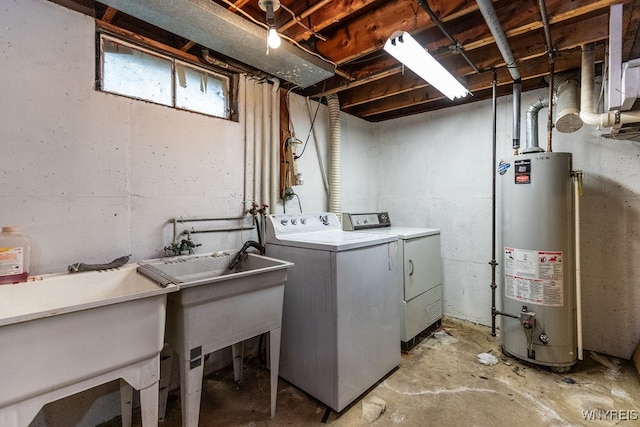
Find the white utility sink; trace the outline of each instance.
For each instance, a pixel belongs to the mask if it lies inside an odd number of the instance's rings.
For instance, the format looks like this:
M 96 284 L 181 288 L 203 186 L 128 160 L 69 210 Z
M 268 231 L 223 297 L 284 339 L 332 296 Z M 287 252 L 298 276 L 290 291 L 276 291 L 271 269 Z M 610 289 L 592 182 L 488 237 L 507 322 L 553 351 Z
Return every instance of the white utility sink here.
M 117 269 L 70 274 L 66 273 L 30 277 L 27 283 L 0 285 L 0 426 L 28 426 L 44 404 L 116 379 L 121 379 L 122 421 L 125 426 L 131 425 L 132 387 L 140 391 L 143 426 L 158 426 L 158 408 L 159 356 L 163 346 L 167 293 L 178 290 L 174 284 L 163 287 L 136 272 L 139 264 L 127 264 Z
M 249 253 L 245 255 L 233 271 L 226 268 L 234 253 L 218 253 L 211 256 L 187 256 L 151 261 L 141 266 L 140 271 L 153 277 L 161 283 L 175 283 L 181 290 L 168 297 L 166 338 L 169 346 L 177 353 L 180 364 L 182 425 L 188 427 L 198 427 L 203 372 L 204 356 L 232 345 L 235 380 L 240 382 L 242 361 L 241 342 L 269 331 L 270 347 L 271 416 L 275 415 L 279 361 L 283 298 L 288 268 L 294 267 L 292 263 Z

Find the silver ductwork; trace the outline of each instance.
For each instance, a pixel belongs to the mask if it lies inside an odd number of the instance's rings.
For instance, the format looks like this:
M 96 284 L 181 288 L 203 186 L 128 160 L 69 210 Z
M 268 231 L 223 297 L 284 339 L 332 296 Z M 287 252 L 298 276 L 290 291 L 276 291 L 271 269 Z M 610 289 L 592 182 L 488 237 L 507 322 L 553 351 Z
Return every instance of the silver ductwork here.
M 99 0 L 104 4 L 199 44 L 214 51 L 304 88 L 333 76 L 335 71 L 334 65 L 291 44 L 285 42 L 277 49 L 270 49 L 267 55 L 267 29 L 254 24 L 209 0 Z
M 526 113 L 526 147 L 521 152 L 522 154 L 538 152 L 544 152 L 544 149 L 539 147 L 538 138 L 538 114 L 540 110 L 549 106 L 549 98 L 540 99 L 529 107 Z
M 573 78 L 560 79 L 556 86 L 556 112 L 555 127 L 559 132 L 566 133 L 571 133 L 580 129 L 583 124 L 580 114 L 579 100 L 580 98 L 580 86 L 577 80 Z

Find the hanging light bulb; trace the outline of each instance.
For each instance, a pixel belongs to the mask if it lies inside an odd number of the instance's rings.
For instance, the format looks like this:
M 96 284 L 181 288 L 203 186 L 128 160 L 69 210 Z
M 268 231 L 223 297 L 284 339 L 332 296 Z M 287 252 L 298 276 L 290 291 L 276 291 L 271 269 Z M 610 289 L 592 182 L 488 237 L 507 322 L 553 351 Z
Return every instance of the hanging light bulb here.
M 267 43 L 269 47 L 274 49 L 278 48 L 281 44 L 281 39 L 279 35 L 274 27 L 273 27 L 268 30 Z
M 279 35 L 276 30 L 275 23 L 275 11 L 279 9 L 280 5 L 280 0 L 259 0 L 258 4 L 261 9 L 266 12 L 266 23 L 268 27 L 267 43 L 268 47 L 274 49 L 279 47 L 281 43 L 281 39 Z

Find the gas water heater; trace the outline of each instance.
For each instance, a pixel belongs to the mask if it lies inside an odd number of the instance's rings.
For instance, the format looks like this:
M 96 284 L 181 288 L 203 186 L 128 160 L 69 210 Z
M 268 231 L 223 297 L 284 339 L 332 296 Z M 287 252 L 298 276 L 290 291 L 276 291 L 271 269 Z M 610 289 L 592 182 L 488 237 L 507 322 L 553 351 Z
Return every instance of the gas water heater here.
M 577 360 L 574 213 L 574 199 L 572 173 L 572 157 L 570 153 L 536 152 L 504 158 L 498 166 L 501 194 L 501 215 L 503 251 L 501 342 L 504 353 L 535 364 L 548 366 L 557 371 L 568 371 Z

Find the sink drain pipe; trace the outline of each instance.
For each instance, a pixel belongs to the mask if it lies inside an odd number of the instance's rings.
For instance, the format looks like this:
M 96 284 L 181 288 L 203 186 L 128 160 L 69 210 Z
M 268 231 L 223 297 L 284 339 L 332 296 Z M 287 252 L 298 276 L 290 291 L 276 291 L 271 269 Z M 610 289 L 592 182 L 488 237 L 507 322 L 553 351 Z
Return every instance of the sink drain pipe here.
M 327 96 L 327 102 L 329 115 L 330 133 L 329 195 L 329 211 L 335 213 L 341 221 L 342 208 L 341 204 L 342 200 L 342 170 L 341 147 L 341 133 L 340 106 L 338 97 L 335 93 Z

